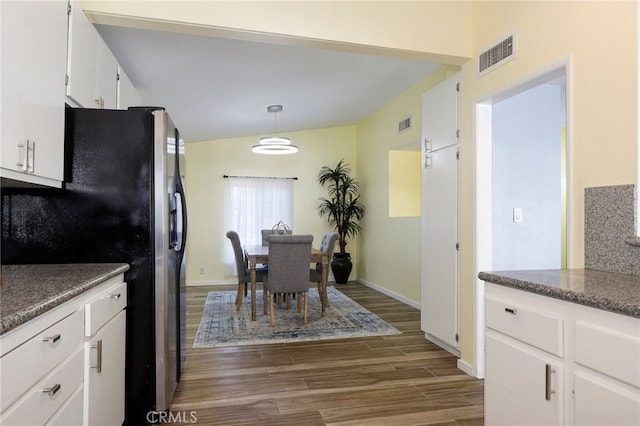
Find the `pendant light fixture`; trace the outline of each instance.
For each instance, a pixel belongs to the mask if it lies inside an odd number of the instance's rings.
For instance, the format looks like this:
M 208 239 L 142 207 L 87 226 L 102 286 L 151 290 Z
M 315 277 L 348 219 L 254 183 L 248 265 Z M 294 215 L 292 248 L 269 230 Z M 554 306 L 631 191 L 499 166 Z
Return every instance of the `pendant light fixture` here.
M 297 146 L 291 144 L 291 140 L 286 137 L 277 136 L 277 114 L 283 110 L 282 105 L 269 105 L 266 110 L 274 116 L 274 132 L 273 136 L 264 137 L 260 138 L 259 143 L 253 146 L 252 150 L 254 153 L 275 155 L 290 154 L 297 152 L 298 150 Z

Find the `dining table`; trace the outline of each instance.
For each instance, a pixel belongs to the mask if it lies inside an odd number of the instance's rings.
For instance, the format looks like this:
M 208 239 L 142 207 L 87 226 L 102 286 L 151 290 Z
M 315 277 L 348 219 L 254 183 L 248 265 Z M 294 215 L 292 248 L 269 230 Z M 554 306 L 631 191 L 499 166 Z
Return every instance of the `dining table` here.
M 269 245 L 246 245 L 243 247 L 247 255 L 249 261 L 250 275 L 251 299 L 251 317 L 252 321 L 256 321 L 256 265 L 261 264 L 268 264 Z M 321 264 L 321 281 L 318 286 L 318 291 L 322 307 L 322 315 L 325 316 L 325 311 L 329 306 L 327 294 L 328 260 L 328 254 L 318 249 L 312 248 L 310 263 Z

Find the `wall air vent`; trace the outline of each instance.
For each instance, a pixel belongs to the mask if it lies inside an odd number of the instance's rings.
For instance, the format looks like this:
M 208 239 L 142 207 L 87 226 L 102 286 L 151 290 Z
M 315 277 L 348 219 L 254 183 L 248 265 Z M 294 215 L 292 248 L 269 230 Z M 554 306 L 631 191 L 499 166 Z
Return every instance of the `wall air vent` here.
M 402 133 L 411 129 L 411 116 L 409 116 L 405 118 L 398 122 L 398 133 Z
M 515 58 L 516 49 L 515 48 L 515 37 L 514 33 L 511 33 L 500 42 L 483 51 L 478 57 L 478 77 L 489 72 L 495 68 Z

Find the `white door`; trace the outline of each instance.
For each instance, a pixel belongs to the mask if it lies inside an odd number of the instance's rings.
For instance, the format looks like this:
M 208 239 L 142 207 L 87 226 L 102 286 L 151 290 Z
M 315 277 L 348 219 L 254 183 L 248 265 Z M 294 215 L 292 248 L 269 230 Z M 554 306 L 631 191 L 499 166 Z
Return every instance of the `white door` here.
M 456 354 L 459 348 L 458 337 L 458 188 L 457 103 L 457 74 L 423 95 L 422 128 L 423 139 L 422 150 L 422 215 L 421 304 L 421 327 L 427 338 Z

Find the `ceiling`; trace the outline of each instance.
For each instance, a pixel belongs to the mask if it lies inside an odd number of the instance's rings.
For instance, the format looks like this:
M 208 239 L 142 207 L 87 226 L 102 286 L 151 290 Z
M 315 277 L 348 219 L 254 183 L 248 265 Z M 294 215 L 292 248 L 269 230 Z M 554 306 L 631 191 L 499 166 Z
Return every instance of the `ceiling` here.
M 227 38 L 113 26 L 98 24 L 97 29 L 140 94 L 144 105 L 165 107 L 187 142 L 255 135 L 272 135 L 276 126 L 277 133 L 283 135 L 293 131 L 355 124 L 434 71 L 440 64 L 424 61 L 307 47 L 273 44 Z M 265 109 L 272 104 L 283 104 L 283 111 L 276 116 Z

